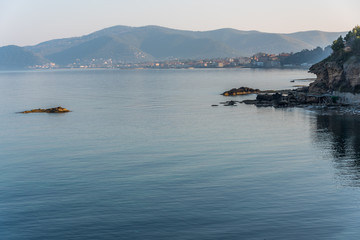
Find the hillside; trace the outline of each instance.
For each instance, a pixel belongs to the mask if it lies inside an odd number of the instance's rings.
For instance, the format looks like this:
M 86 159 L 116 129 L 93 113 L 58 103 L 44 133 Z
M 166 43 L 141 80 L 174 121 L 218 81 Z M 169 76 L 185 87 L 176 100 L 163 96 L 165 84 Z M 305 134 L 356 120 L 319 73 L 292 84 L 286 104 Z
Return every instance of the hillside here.
M 296 52 L 306 49 L 313 49 L 319 46 L 324 47 L 330 44 L 332 39 L 345 33 L 332 33 L 316 31 L 302 32 L 287 34 L 266 33 L 255 31 L 243 31 L 232 29 L 222 29 L 211 31 L 189 31 L 179 30 L 155 26 L 136 27 L 120 26 L 114 26 L 80 37 L 53 40 L 41 43 L 37 45 L 25 47 L 26 49 L 51 60 L 52 61 L 63 66 L 77 61 L 81 63 L 87 63 L 93 59 L 110 59 L 114 62 L 141 62 L 154 60 L 181 59 L 213 58 L 220 57 L 247 56 L 260 52 L 274 53 L 287 52 Z
M 28 66 L 42 65 L 49 62 L 47 60 L 43 58 L 38 56 L 31 52 L 21 47 L 20 47 L 12 45 L 8 46 L 0 47 L 0 69 L 24 69 L 30 67 Z
M 134 62 L 140 59 L 147 61 L 153 60 L 153 57 L 131 45 L 125 44 L 111 37 L 107 36 L 101 36 L 88 41 L 83 42 L 78 45 L 74 46 L 52 54 L 45 56 L 50 60 L 60 65 L 66 65 L 70 63 L 75 62 L 80 60 L 84 64 L 88 64 L 97 59 L 115 59 L 120 62 Z

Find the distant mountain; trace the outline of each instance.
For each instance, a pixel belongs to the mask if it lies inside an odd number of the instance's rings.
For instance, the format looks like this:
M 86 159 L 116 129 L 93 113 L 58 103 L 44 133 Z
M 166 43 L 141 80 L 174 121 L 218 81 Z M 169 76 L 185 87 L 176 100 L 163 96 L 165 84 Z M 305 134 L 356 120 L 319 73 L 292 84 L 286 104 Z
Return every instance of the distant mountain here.
M 312 31 L 306 31 L 302 32 L 298 32 L 289 34 L 285 34 L 290 37 L 307 43 L 313 46 L 319 46 L 324 48 L 326 46 L 331 45 L 333 41 L 339 37 L 341 35 L 345 36 L 348 32 L 332 32 Z
M 141 59 L 145 61 L 153 60 L 152 56 L 140 50 L 135 47 L 128 44 L 125 44 L 118 40 L 109 36 L 101 36 L 91 40 L 83 42 L 79 44 L 55 53 L 45 56 L 51 61 L 61 65 L 65 65 L 77 61 L 78 58 L 82 63 L 86 64 L 90 63 L 95 59 L 113 59 L 117 61 L 128 62 L 135 62 Z
M 266 33 L 255 31 L 243 31 L 232 29 L 222 29 L 211 31 L 189 31 L 179 30 L 155 26 L 136 27 L 120 26 L 114 26 L 80 37 L 53 40 L 41 43 L 37 45 L 25 47 L 25 49 L 36 54 L 52 61 L 59 65 L 64 66 L 75 63 L 87 64 L 100 59 L 106 60 L 110 60 L 115 63 L 138 62 L 173 59 L 190 59 L 243 56 L 249 56 L 259 52 L 273 53 L 290 52 L 296 52 L 306 49 L 313 49 L 319 46 L 324 47 L 332 43 L 338 36 L 346 34 L 342 32 L 333 33 L 317 31 L 300 32 L 289 34 L 284 34 Z
M 152 60 L 161 60 L 179 58 L 187 59 L 202 58 L 208 58 L 234 56 L 238 55 L 237 51 L 218 41 L 208 38 L 199 36 L 193 32 L 169 29 L 155 26 L 151 26 L 135 28 L 122 26 L 116 26 L 110 28 L 104 29 L 82 37 L 53 40 L 33 46 L 27 47 L 28 50 L 41 55 L 56 63 L 63 65 L 70 64 L 78 59 L 82 62 L 87 62 L 91 59 L 96 59 L 100 58 L 107 59 L 111 59 L 116 62 L 140 62 Z
M 24 48 L 12 45 L 8 46 L 0 47 L 0 69 L 22 69 L 26 68 L 30 66 L 41 65 L 42 65 L 49 62 L 48 61 L 42 57 L 38 56 Z

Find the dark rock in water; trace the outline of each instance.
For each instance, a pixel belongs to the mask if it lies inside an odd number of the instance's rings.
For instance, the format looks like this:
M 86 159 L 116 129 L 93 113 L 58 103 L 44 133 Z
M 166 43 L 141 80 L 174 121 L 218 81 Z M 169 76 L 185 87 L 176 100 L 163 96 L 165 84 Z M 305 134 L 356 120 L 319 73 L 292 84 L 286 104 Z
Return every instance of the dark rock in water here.
M 227 102 L 226 102 L 224 106 L 236 106 L 236 101 L 229 101 Z
M 282 97 L 282 94 L 280 93 L 276 93 L 272 95 L 274 101 L 281 101 Z
M 300 106 L 300 107 L 316 105 L 319 106 L 326 106 L 335 105 L 339 106 L 342 104 L 337 103 L 338 97 L 328 94 L 311 94 L 306 92 L 306 88 L 301 91 L 295 90 L 291 90 L 286 93 L 283 92 L 271 94 L 258 94 L 256 100 L 250 100 L 246 101 L 242 101 L 247 104 L 253 104 L 257 106 L 263 106 L 284 107 L 293 107 Z
M 256 100 L 260 102 L 263 101 L 272 101 L 273 99 L 273 94 L 258 94 L 256 98 Z
M 242 87 L 238 88 L 234 88 L 228 91 L 226 91 L 221 95 L 228 96 L 232 96 L 243 95 L 254 94 L 260 92 L 260 90 L 258 89 L 254 89 L 247 87 Z
M 63 108 L 59 106 L 60 107 L 45 109 L 34 109 L 21 112 L 19 113 L 62 113 L 71 112 L 68 109 L 64 108 Z
M 220 102 L 220 104 L 223 104 L 225 106 L 236 106 L 236 103 L 239 103 L 239 101 L 235 101 L 231 100 L 232 101 Z
M 255 104 L 259 101 L 255 100 L 244 100 L 240 103 L 249 104 Z

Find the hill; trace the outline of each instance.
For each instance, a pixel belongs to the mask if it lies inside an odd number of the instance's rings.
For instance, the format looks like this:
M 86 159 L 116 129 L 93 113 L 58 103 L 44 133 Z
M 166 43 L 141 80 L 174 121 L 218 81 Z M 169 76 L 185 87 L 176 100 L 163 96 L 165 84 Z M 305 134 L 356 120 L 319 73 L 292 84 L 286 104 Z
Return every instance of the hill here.
M 88 64 L 98 59 L 115 59 L 116 61 L 127 62 L 132 62 L 137 61 L 141 59 L 145 61 L 153 60 L 153 57 L 131 45 L 125 44 L 118 40 L 114 38 L 107 36 L 101 36 L 72 47 L 63 50 L 46 56 L 50 60 L 60 65 L 65 65 L 70 63 L 75 62 L 80 60 L 82 64 Z
M 28 66 L 42 65 L 49 62 L 49 61 L 21 47 L 11 45 L 8 46 L 0 47 L 0 69 L 24 69 L 30 67 Z

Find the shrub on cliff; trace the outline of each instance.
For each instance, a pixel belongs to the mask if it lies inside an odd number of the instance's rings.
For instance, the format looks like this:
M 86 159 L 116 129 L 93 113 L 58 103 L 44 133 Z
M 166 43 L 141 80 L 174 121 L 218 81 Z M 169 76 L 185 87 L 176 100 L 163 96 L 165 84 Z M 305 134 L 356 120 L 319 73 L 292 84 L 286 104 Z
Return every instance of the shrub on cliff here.
M 323 61 L 325 62 L 334 61 L 340 64 L 342 64 L 346 62 L 351 56 L 360 56 L 360 26 L 356 26 L 350 31 L 348 33 L 343 39 L 341 35 L 337 40 L 336 39 L 333 43 L 331 47 L 333 50 L 333 54 L 328 58 Z
M 353 44 L 352 43 L 353 41 L 360 38 L 360 27 L 359 25 L 355 27 L 351 30 L 353 31 L 349 31 L 347 35 L 344 37 L 346 38 L 344 38 L 348 46 Z
M 341 35 L 337 40 L 333 41 L 333 43 L 331 47 L 335 53 L 336 52 L 343 50 L 345 47 L 344 41 Z

